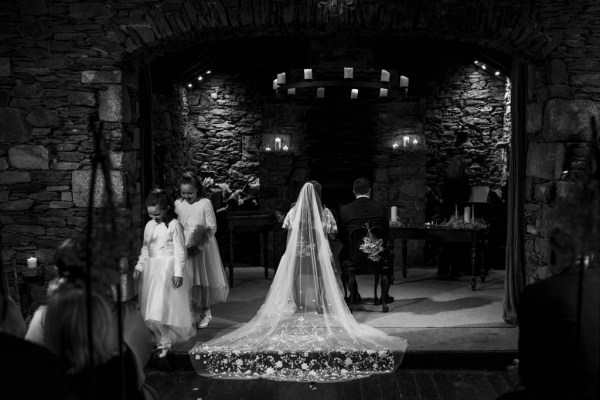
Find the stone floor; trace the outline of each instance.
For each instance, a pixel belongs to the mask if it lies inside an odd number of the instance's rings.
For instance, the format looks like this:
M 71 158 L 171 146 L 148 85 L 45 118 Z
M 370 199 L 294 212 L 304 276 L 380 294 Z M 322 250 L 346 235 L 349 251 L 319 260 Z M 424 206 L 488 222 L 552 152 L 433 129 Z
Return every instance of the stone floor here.
M 406 338 L 409 342 L 409 348 L 400 369 L 394 374 L 384 374 L 350 382 L 310 384 L 256 380 L 228 380 L 200 377 L 193 372 L 187 351 L 197 341 L 205 341 L 230 331 L 238 324 L 248 322 L 262 303 L 270 285 L 270 280 L 265 280 L 261 268 L 236 268 L 236 279 L 227 302 L 213 307 L 214 319 L 207 329 L 198 331 L 198 335 L 188 342 L 177 345 L 166 359 L 152 361 L 148 374 L 148 381 L 163 393 L 168 400 L 201 399 L 425 399 L 493 399 L 517 387 L 514 379 L 506 373 L 506 367 L 516 355 L 517 337 L 518 330 L 502 321 L 503 271 L 492 271 L 485 284 L 480 285 L 476 293 L 470 290 L 470 276 L 451 281 L 441 281 L 435 278 L 435 268 L 412 268 L 407 279 L 397 279 L 390 292 L 396 299 L 387 314 L 382 313 L 366 299 L 364 306 L 354 313 L 355 319 L 391 334 Z M 363 295 L 368 296 L 370 291 L 370 277 L 360 276 L 359 281 Z
M 485 284 L 480 284 L 477 291 L 470 290 L 470 276 L 450 281 L 436 279 L 436 268 L 411 268 L 407 278 L 397 278 L 389 293 L 395 298 L 388 313 L 381 313 L 381 307 L 372 305 L 372 276 L 358 276 L 360 291 L 366 301 L 353 315 L 360 322 L 381 330 L 391 335 L 403 337 L 408 340 L 409 348 L 405 362 L 412 368 L 430 368 L 444 362 L 444 368 L 496 368 L 516 354 L 518 331 L 515 327 L 507 324 L 502 320 L 504 271 L 492 270 Z M 197 342 L 203 342 L 222 335 L 251 319 L 263 302 L 272 281 L 265 279 L 261 268 L 248 267 L 235 269 L 235 285 L 230 291 L 227 302 L 212 307 L 213 319 L 207 329 L 199 330 L 195 337 L 174 347 L 174 352 L 186 359 L 188 350 Z M 500 356 L 498 364 L 491 364 L 491 356 Z M 401 273 L 397 271 L 396 276 L 401 277 Z
M 255 399 L 283 399 L 287 400 L 300 399 L 348 399 L 365 400 L 370 399 L 435 400 L 493 400 L 502 394 L 518 388 L 513 378 L 506 371 L 470 370 L 408 370 L 400 369 L 394 374 L 384 374 L 348 382 L 315 384 L 267 381 L 263 380 L 229 380 L 200 377 L 191 371 L 149 371 L 146 379 L 164 395 L 166 400 Z

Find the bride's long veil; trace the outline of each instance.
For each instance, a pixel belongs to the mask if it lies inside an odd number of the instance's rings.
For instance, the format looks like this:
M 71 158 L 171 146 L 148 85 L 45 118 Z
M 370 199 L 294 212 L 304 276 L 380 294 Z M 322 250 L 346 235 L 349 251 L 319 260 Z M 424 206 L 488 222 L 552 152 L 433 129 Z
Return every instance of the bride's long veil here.
M 228 377 L 259 377 L 286 380 L 334 380 L 349 379 L 392 370 L 400 364 L 407 345 L 404 339 L 389 336 L 381 331 L 355 321 L 344 300 L 333 272 L 330 247 L 322 225 L 322 206 L 312 184 L 308 183 L 303 186 L 293 212 L 291 229 L 287 246 L 265 301 L 254 318 L 234 331 L 205 343 L 199 343 L 190 351 L 193 365 L 198 373 Z

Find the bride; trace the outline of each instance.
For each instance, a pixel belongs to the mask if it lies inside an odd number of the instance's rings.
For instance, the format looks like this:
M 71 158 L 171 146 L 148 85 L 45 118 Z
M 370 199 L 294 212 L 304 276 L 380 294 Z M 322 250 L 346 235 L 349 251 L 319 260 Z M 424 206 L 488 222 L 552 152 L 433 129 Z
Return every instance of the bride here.
M 376 329 L 355 321 L 344 300 L 336 280 L 331 262 L 329 243 L 322 224 L 323 208 L 313 185 L 309 182 L 302 187 L 296 204 L 287 246 L 265 301 L 252 320 L 227 334 L 204 343 L 198 343 L 189 351 L 193 366 L 200 375 L 228 378 L 262 378 L 295 381 L 326 381 L 355 379 L 375 373 L 391 372 L 400 364 L 407 346 L 406 340 L 388 335 Z

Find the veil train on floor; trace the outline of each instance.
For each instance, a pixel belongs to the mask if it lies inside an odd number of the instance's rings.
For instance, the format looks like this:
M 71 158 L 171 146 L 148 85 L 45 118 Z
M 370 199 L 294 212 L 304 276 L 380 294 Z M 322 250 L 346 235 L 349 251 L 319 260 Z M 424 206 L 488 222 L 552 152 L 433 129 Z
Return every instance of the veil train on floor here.
M 302 188 L 298 199 L 286 250 L 281 260 L 270 289 L 263 304 L 255 316 L 247 323 L 227 334 L 204 343 L 198 343 L 190 350 L 191 362 L 199 375 L 228 378 L 260 378 L 299 381 L 326 381 L 355 379 L 373 374 L 393 371 L 401 362 L 407 347 L 407 340 L 390 336 L 379 330 L 357 322 L 349 311 L 338 285 L 333 271 L 330 246 L 321 224 L 323 208 L 312 184 L 307 183 Z

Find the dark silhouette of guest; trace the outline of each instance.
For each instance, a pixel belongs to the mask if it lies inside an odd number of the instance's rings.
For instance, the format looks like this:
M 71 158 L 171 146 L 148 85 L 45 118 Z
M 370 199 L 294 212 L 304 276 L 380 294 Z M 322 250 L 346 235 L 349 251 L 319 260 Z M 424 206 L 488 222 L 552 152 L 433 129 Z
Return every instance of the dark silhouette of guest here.
M 573 267 L 563 273 L 526 287 L 521 298 L 518 317 L 519 325 L 519 377 L 527 392 L 535 399 L 561 399 L 576 398 L 582 400 L 600 399 L 598 384 L 600 378 L 599 359 L 600 321 L 600 268 L 591 268 L 584 271 L 581 293 L 582 297 L 580 324 L 578 326 L 578 299 L 580 267 Z
M 142 390 L 150 392 L 154 390 L 145 383 L 144 367 L 149 360 L 153 350 L 152 338 L 142 318 L 136 303 L 132 301 L 118 302 L 114 295 L 116 281 L 114 267 L 109 264 L 105 265 L 103 261 L 92 262 L 91 274 L 92 287 L 96 292 L 101 294 L 110 305 L 115 318 L 119 313 L 117 307 L 121 307 L 121 312 L 123 331 L 123 340 L 135 361 L 136 367 L 135 374 L 128 375 L 128 379 L 137 382 L 138 387 Z M 82 235 L 66 240 L 57 248 L 55 255 L 55 262 L 58 272 L 59 278 L 50 283 L 48 291 L 50 296 L 64 285 L 76 284 L 83 288 L 86 275 L 86 263 L 85 259 L 86 241 Z M 29 326 L 25 339 L 45 347 L 45 322 L 47 307 L 43 304 L 35 312 Z M 111 257 L 96 257 L 97 260 L 105 259 L 110 263 Z M 95 243 L 101 243 L 98 239 Z
M 441 218 L 445 220 L 450 218 L 457 213 L 460 219 L 463 215 L 463 203 L 469 200 L 471 189 L 469 179 L 465 172 L 466 168 L 466 161 L 462 156 L 458 155 L 452 158 L 449 163 L 447 168 L 447 172 L 443 182 L 442 191 Z M 454 243 L 450 244 L 443 244 L 440 259 L 440 264 L 438 270 L 438 276 L 443 277 L 456 277 L 469 269 L 470 263 L 470 245 L 461 243 Z
M 442 203 L 441 210 L 442 218 L 448 219 L 458 211 L 459 216 L 462 216 L 462 203 L 468 201 L 471 193 L 471 188 L 469 178 L 466 174 L 466 161 L 462 156 L 458 155 L 452 158 L 448 165 L 446 175 L 444 178 L 442 189 Z
M 39 399 L 58 400 L 75 400 L 79 398 L 68 384 L 59 360 L 44 347 L 24 340 L 24 336 L 26 327 L 19 307 L 8 294 L 4 293 L 5 285 L 0 278 L 0 345 L 2 349 L 0 359 L 0 375 L 2 383 L 0 390 L 0 398 L 7 400 Z
M 134 399 L 143 400 L 144 396 L 135 379 L 126 379 L 126 377 L 135 377 L 137 373 L 136 361 L 131 351 L 125 346 L 119 355 L 119 347 L 117 322 L 111 304 L 101 295 L 93 292 L 89 297 L 84 289 L 75 284 L 67 283 L 58 288 L 49 299 L 44 319 L 45 327 L 44 341 L 48 349 L 60 359 L 65 369 L 70 386 L 84 399 L 121 399 L 121 393 L 125 394 L 125 399 Z M 91 331 L 88 331 L 88 318 L 91 319 Z
M 534 400 L 557 399 L 598 400 L 600 396 L 600 269 L 599 265 L 589 268 L 577 265 L 549 278 L 526 286 L 521 297 L 518 314 L 519 332 L 519 358 L 511 368 L 516 369 L 520 383 L 525 389 L 500 396 L 498 400 Z M 581 296 L 581 309 L 579 309 L 579 296 Z

